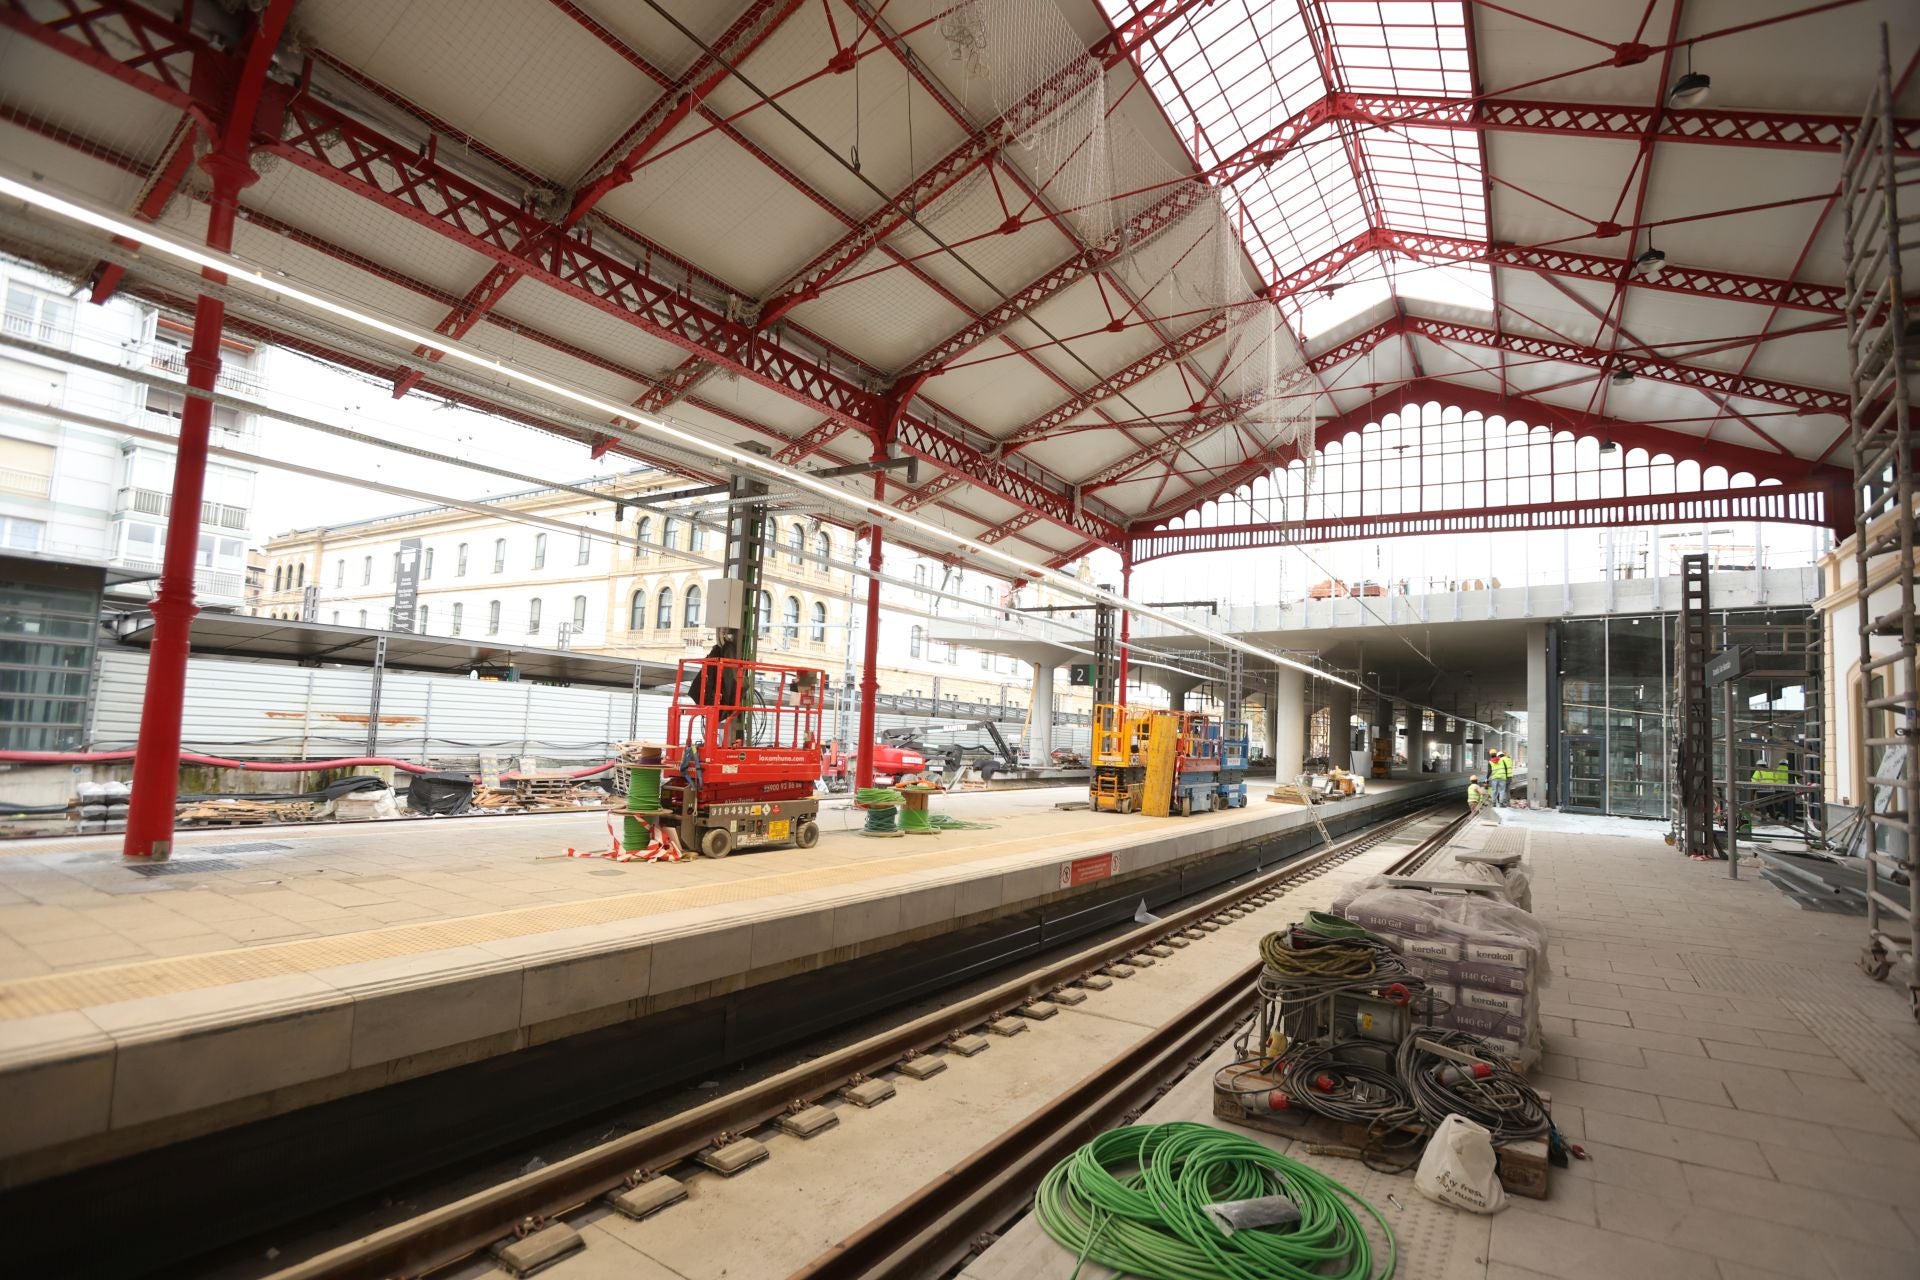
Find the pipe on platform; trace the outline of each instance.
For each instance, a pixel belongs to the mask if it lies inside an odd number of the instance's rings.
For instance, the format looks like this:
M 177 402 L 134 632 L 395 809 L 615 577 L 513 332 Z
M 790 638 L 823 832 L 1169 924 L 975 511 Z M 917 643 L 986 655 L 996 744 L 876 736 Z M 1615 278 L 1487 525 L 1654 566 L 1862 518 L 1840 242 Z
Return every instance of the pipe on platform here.
M 213 404 L 208 398 L 188 396 L 182 409 L 160 586 L 151 605 L 154 628 L 123 850 L 126 858 L 163 860 L 171 856 L 191 623 L 196 614 L 195 577 Z M 199 162 L 212 181 L 206 240 L 207 248 L 223 255 L 230 253 L 241 191 L 258 179 L 249 162 L 251 132 L 271 60 L 294 0 L 272 0 L 259 15 L 217 144 Z M 225 307 L 220 298 L 202 293 L 196 299 L 192 343 L 186 358 L 188 387 L 211 394 L 217 385 Z M 226 274 L 203 267 L 202 278 L 217 287 L 226 284 Z

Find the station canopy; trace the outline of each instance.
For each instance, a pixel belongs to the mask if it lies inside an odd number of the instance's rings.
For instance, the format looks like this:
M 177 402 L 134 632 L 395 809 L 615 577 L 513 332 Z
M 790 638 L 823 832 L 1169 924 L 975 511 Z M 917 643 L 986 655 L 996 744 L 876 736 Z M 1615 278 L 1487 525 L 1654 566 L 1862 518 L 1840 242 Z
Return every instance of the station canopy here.
M 234 289 L 233 327 L 431 394 L 711 479 L 714 459 L 624 429 L 652 415 L 809 469 L 904 455 L 923 460 L 915 480 L 888 473 L 888 501 L 963 535 L 1056 566 L 1191 510 L 1415 399 L 1603 438 L 1769 482 L 1793 482 L 1847 462 L 1838 150 L 1880 61 L 1879 23 L 1889 22 L 1903 146 L 1920 143 L 1913 75 L 1920 8 L 1892 1 L 1648 0 L 1644 3 L 1235 0 L 298 0 L 266 68 L 234 253 L 251 265 L 625 406 L 635 415 L 616 424 L 507 379 L 480 376 L 299 304 Z M 0 165 L 200 243 L 210 185 L 195 163 L 245 75 L 255 21 L 287 3 L 27 2 L 0 7 Z M 189 306 L 195 280 L 149 251 L 133 261 L 93 232 L 42 233 L 15 205 L 0 228 L 16 246 L 94 286 Z

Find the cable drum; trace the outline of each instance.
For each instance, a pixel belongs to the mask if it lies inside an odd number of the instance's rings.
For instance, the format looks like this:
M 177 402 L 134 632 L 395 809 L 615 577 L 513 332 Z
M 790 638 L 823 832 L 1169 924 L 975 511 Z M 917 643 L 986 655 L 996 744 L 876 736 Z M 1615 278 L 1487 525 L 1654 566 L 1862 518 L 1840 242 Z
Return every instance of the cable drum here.
M 1045 1233 L 1077 1256 L 1147 1280 L 1389 1280 L 1396 1266 L 1397 1252 L 1391 1227 L 1377 1209 L 1341 1183 L 1251 1140 L 1203 1124 L 1175 1123 L 1120 1128 L 1101 1135 L 1050 1171 L 1035 1195 L 1035 1214 Z M 1299 1222 L 1286 1228 L 1260 1227 L 1225 1232 L 1206 1211 L 1207 1206 L 1279 1195 L 1291 1200 L 1301 1213 Z M 1377 1258 L 1372 1228 L 1385 1245 Z

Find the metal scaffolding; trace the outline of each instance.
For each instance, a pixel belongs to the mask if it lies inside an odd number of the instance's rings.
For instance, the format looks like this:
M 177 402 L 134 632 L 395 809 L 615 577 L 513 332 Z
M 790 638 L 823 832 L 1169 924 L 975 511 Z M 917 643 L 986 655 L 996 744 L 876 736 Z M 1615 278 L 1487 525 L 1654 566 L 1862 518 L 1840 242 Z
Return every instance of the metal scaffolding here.
M 1920 808 L 1920 663 L 1920 629 L 1916 616 L 1916 513 L 1910 382 L 1920 355 L 1909 327 L 1901 255 L 1920 246 L 1920 215 L 1900 215 L 1899 176 L 1920 167 L 1920 161 L 1900 158 L 1894 118 L 1891 65 L 1883 26 L 1881 61 L 1867 106 L 1842 155 L 1841 184 L 1847 270 L 1845 302 L 1851 384 L 1850 423 L 1856 509 L 1855 575 L 1864 717 L 1860 730 L 1869 775 L 1862 789 L 1868 836 L 1866 853 L 1868 938 L 1860 964 L 1876 980 L 1903 964 L 1916 1017 L 1920 1017 L 1920 974 L 1915 963 L 1914 922 L 1920 915 L 1920 845 L 1915 838 Z

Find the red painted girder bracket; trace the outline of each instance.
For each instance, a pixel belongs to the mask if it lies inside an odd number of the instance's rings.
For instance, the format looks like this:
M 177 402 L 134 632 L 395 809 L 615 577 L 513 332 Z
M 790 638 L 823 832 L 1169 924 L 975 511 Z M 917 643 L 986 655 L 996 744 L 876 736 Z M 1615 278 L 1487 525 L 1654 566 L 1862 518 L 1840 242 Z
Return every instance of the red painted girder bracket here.
M 148 187 L 132 211 L 132 216 L 138 220 L 151 223 L 157 220 L 177 193 L 193 165 L 197 125 L 191 117 L 183 116 L 171 144 L 172 148 L 160 168 L 153 173 Z M 91 274 L 90 302 L 101 305 L 114 294 L 125 274 L 125 268 L 115 262 L 100 262 Z M 135 242 L 115 236 L 115 243 L 129 250 L 136 250 Z
M 1002 302 L 907 366 L 910 371 L 935 370 L 975 346 L 996 335 L 1046 301 L 1082 279 L 1111 265 L 1121 254 L 1134 251 L 1149 242 L 1209 197 L 1211 189 L 1202 183 L 1182 183 L 1174 192 L 1135 216 L 1098 243 L 1083 250 L 1015 292 Z
M 1535 133 L 1642 141 L 1651 126 L 1656 141 L 1797 150 L 1838 151 L 1843 137 L 1859 124 L 1856 117 L 1814 114 L 1713 109 L 1661 111 L 1655 123 L 1652 108 L 1630 105 L 1561 103 L 1505 98 L 1465 98 L 1336 92 L 1312 103 L 1236 153 L 1210 167 L 1203 176 L 1228 186 L 1249 172 L 1276 163 L 1319 127 L 1339 122 L 1438 129 Z M 1895 120 L 1896 148 L 1903 153 L 1920 152 L 1920 119 Z
M 961 484 L 960 476 L 947 471 L 922 488 L 907 493 L 892 503 L 900 511 L 911 512 L 937 500 Z
M 984 532 L 976 540 L 987 545 L 994 545 L 1018 534 L 1036 522 L 1038 518 L 1033 512 L 1022 512 L 1011 519 Z
M 1443 511 L 1316 519 L 1137 533 L 1130 544 L 1136 565 L 1173 555 L 1414 536 L 1427 537 L 1479 532 L 1520 532 L 1556 529 L 1590 529 L 1728 520 L 1778 522 L 1830 527 L 1836 513 L 1835 495 L 1825 486 L 1801 487 L 1769 486 L 1733 490 L 1582 500 Z
M 1014 451 L 1059 429 L 1094 405 L 1133 386 L 1169 364 L 1225 335 L 1230 322 L 1230 313 L 1224 310 L 1069 400 L 1014 431 L 1002 439 L 1003 452 Z M 1390 317 L 1379 324 L 1307 359 L 1305 367 L 1315 374 L 1324 374 L 1403 331 L 1399 317 Z
M 206 60 L 194 56 L 207 48 L 206 42 L 183 26 L 130 0 L 58 0 L 58 4 L 34 4 L 27 0 L 0 0 L 0 24 L 184 110 L 211 100 L 205 84 L 195 85 L 195 75 L 207 75 Z
M 1531 247 L 1373 227 L 1271 285 L 1268 295 L 1278 300 L 1306 290 L 1368 252 L 1381 252 L 1420 261 L 1476 263 L 1549 275 L 1615 283 L 1632 267 L 1627 260 L 1548 247 Z M 1684 264 L 1670 264 L 1657 279 L 1629 273 L 1628 284 L 1643 289 L 1839 315 L 1844 286 L 1763 277 Z
M 1070 62 L 998 117 L 976 131 L 916 177 L 889 202 L 847 232 L 782 284 L 763 308 L 759 324 L 770 325 L 793 308 L 819 296 L 820 290 L 907 222 L 906 209 L 922 209 L 991 158 L 1009 140 L 1023 135 L 1089 90 L 1106 71 L 1129 57 L 1133 49 L 1183 14 L 1212 0 L 1170 0 L 1145 9 L 1095 46 L 1099 53 Z
M 836 419 L 828 418 L 776 452 L 774 456 L 775 460 L 786 465 L 792 465 L 818 452 L 850 428 Z
M 1084 508 L 1070 486 L 1057 487 L 1053 478 L 1039 474 L 1022 459 L 995 460 L 916 418 L 902 417 L 895 440 L 901 449 L 919 456 L 984 487 L 1027 510 L 1035 512 L 1110 546 L 1118 546 L 1125 527 L 1118 521 Z
M 1772 451 L 1706 439 L 1669 429 L 1612 418 L 1517 395 L 1505 394 L 1431 377 L 1412 380 L 1381 392 L 1372 399 L 1316 426 L 1315 445 L 1322 446 L 1414 404 L 1436 403 L 1487 418 L 1499 417 L 1614 442 L 1622 447 L 1725 468 L 1731 474 L 1750 473 L 1758 479 L 1795 483 L 1819 476 L 1821 483 L 1847 483 L 1849 471 Z M 1296 451 L 1285 447 L 1218 475 L 1136 519 L 1130 527 L 1137 533 L 1150 531 L 1161 521 L 1197 507 L 1293 459 Z
M 640 162 L 731 75 L 704 53 L 679 80 L 666 82 L 658 99 L 623 136 L 620 145 L 639 135 L 621 156 L 575 194 L 565 215 L 547 231 L 548 236 L 564 234 L 580 223 L 604 197 L 632 180 Z M 436 333 L 456 339 L 463 338 L 504 297 L 521 275 L 512 268 L 496 264 L 436 327 Z M 714 44 L 735 60 L 749 56 L 804 0 L 757 0 Z M 395 381 L 393 393 L 397 399 L 417 385 L 423 375 L 417 370 L 402 373 Z M 415 355 L 437 361 L 438 353 L 421 348 Z
M 1600 349 L 1541 337 L 1498 332 L 1483 327 L 1410 315 L 1406 319 L 1407 332 L 1441 342 L 1457 342 L 1604 370 L 1625 369 L 1636 374 L 1709 392 L 1766 402 L 1811 413 L 1845 415 L 1849 404 L 1847 393 L 1684 364 L 1640 353 L 1622 352 L 1617 355 Z

